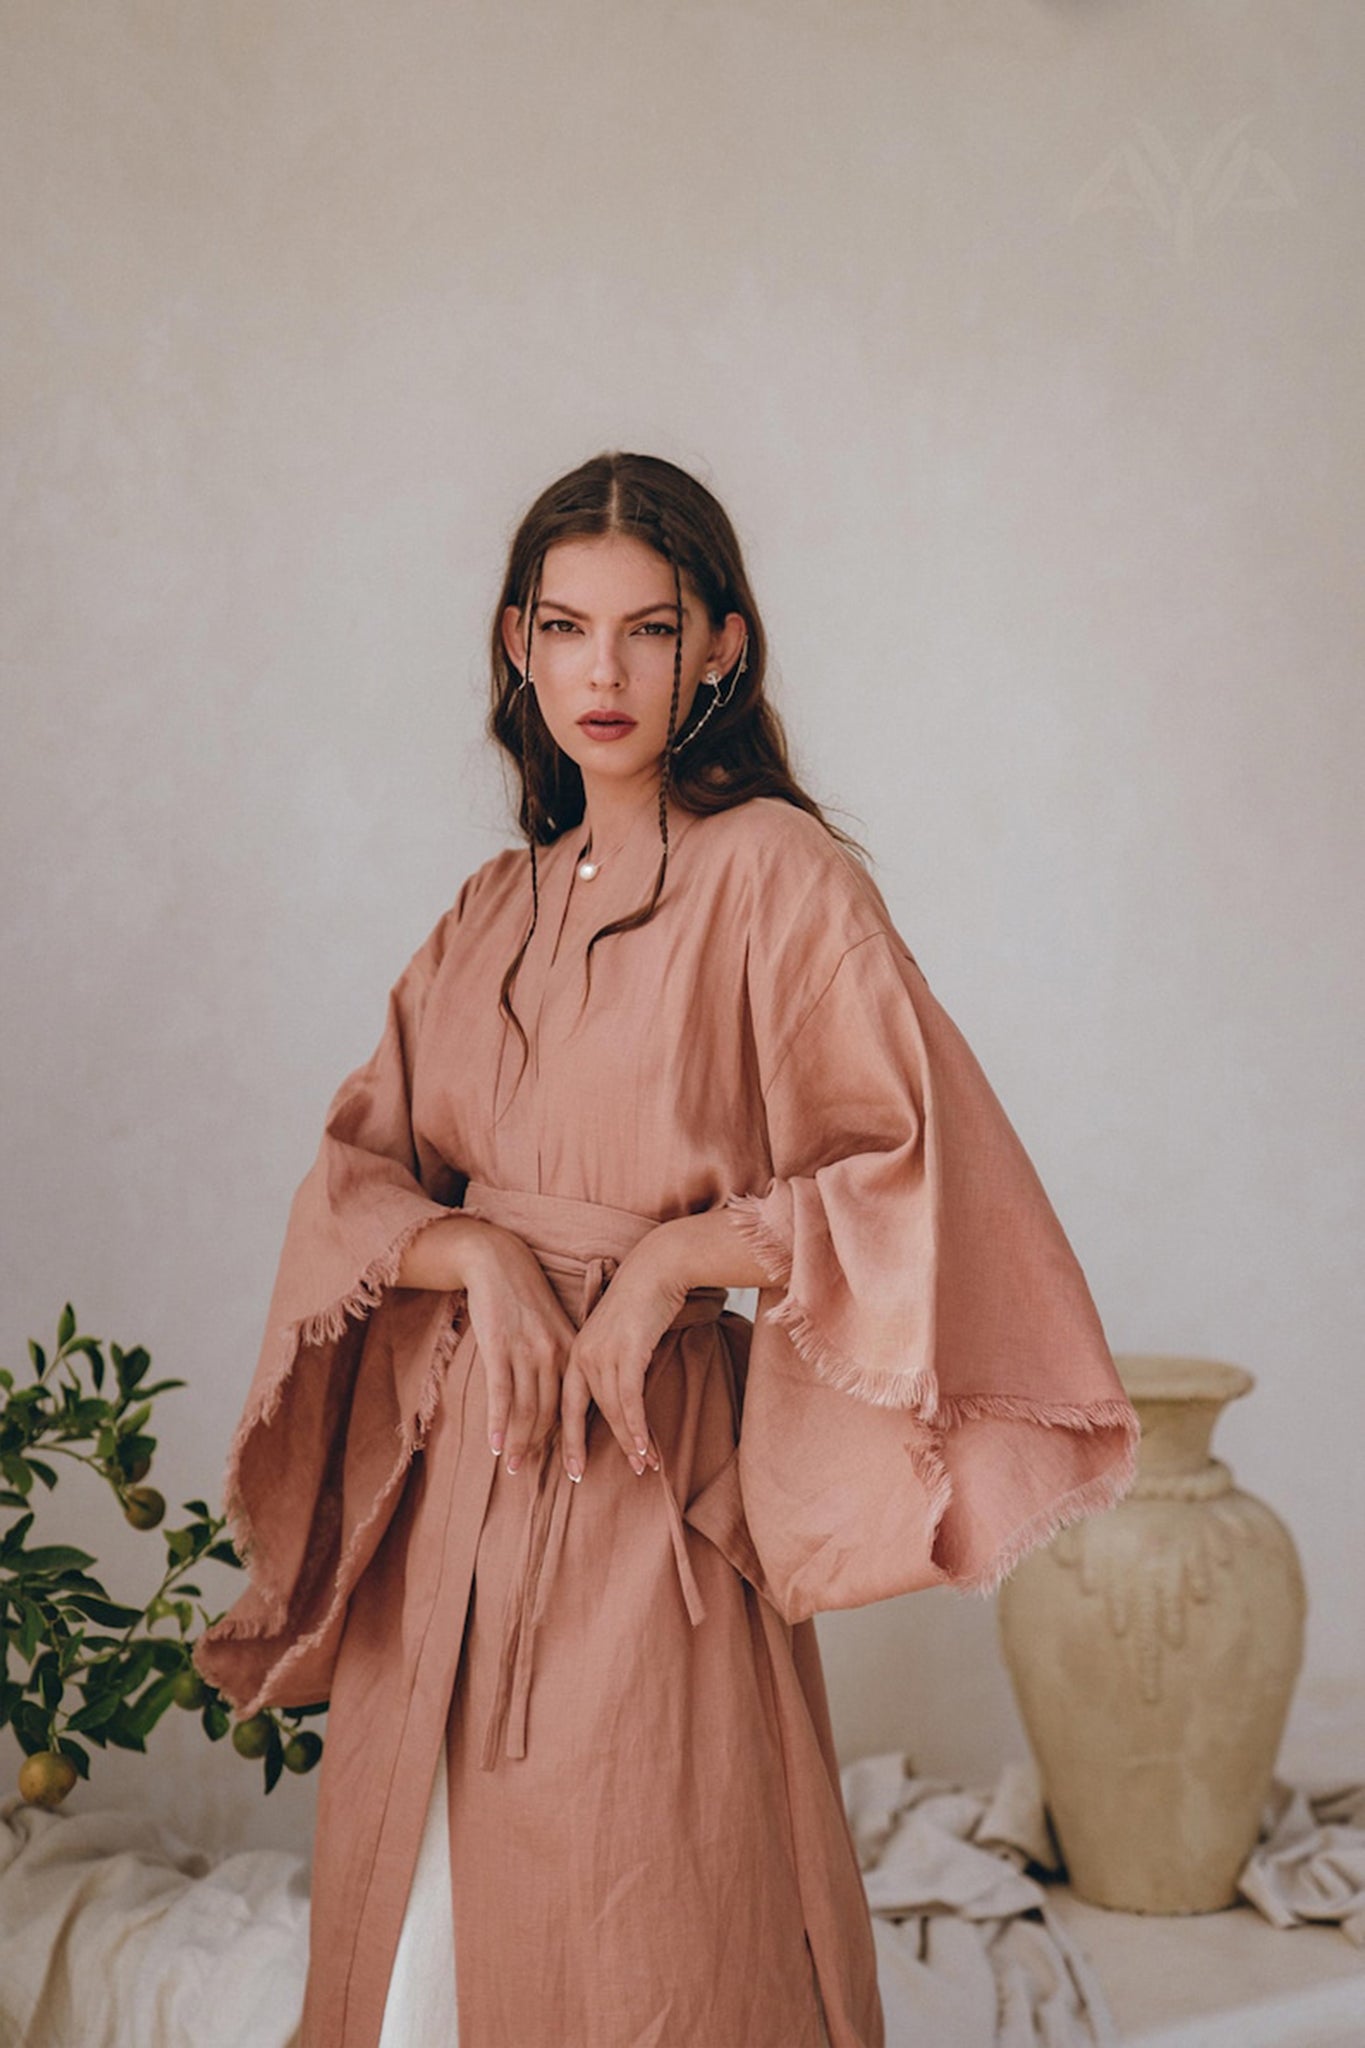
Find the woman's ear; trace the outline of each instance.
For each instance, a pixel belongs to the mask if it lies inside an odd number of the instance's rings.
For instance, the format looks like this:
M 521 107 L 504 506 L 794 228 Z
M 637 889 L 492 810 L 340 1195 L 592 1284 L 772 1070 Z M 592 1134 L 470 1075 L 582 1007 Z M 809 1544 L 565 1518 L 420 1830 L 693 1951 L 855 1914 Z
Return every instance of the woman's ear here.
M 519 610 L 515 605 L 508 605 L 502 614 L 501 631 L 505 650 L 516 669 L 524 675 L 526 666 L 525 657 L 525 637 L 522 630 Z
M 722 676 L 727 675 L 738 661 L 745 644 L 748 629 L 743 615 L 732 611 L 726 618 L 724 625 L 712 638 L 709 665 L 717 669 Z

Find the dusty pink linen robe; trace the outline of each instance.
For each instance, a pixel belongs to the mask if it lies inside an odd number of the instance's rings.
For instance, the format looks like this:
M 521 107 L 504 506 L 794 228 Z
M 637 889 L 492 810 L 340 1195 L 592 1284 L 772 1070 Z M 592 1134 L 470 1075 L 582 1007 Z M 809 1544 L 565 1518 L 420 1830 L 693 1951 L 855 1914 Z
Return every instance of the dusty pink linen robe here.
M 813 1614 L 943 1582 L 985 1589 L 1053 1528 L 1113 1501 L 1131 1478 L 1137 1430 L 1081 1271 L 1027 1156 L 962 1037 L 935 1000 L 868 874 L 811 817 L 774 798 L 702 818 L 673 809 L 666 890 L 649 925 L 598 943 L 586 1005 L 581 961 L 589 934 L 646 899 L 658 857 L 657 825 L 647 811 L 590 884 L 574 876 L 578 829 L 540 853 L 540 916 L 513 995 L 532 1047 L 526 1072 L 496 994 L 531 912 L 528 851 L 501 852 L 476 872 L 397 979 L 378 1049 L 335 1093 L 317 1157 L 293 1201 L 259 1365 L 229 1454 L 224 1495 L 250 1586 L 198 1646 L 196 1663 L 243 1711 L 329 1699 L 313 1880 L 306 2048 L 374 2048 L 440 1744 L 446 1744 L 460 2048 L 818 2048 L 821 2004 L 833 2048 L 881 2048 L 883 2033 L 869 1918 L 841 1804 Z M 564 1476 L 555 1441 L 510 1478 L 486 1445 L 484 1374 L 460 1294 L 394 1287 L 403 1248 L 460 1201 L 530 1242 L 576 1323 L 654 1221 L 723 1206 L 770 1276 L 754 1325 L 725 1309 L 722 1289 L 695 1290 L 650 1361 L 645 1406 L 663 1472 L 635 1476 L 594 1410 L 582 1486 Z

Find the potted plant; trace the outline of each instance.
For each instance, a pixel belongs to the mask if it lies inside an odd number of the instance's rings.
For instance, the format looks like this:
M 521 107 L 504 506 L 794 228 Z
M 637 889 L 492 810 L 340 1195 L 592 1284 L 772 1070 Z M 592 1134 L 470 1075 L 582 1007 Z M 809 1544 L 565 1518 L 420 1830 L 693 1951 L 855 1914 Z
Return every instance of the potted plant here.
M 322 1736 L 300 1723 L 325 1711 L 325 1702 L 278 1712 L 268 1709 L 234 1723 L 226 1700 L 195 1670 L 190 1657 L 198 1633 L 214 1621 L 191 1574 L 204 1558 L 242 1568 L 225 1523 L 199 1498 L 182 1503 L 188 1521 L 162 1529 L 166 1565 L 151 1595 L 138 1606 L 112 1597 L 97 1574 L 94 1555 L 67 1542 L 32 1543 L 34 1482 L 51 1492 L 60 1484 L 60 1460 L 84 1465 L 111 1491 L 127 1521 L 148 1533 L 163 1525 L 167 1502 L 149 1479 L 157 1439 L 148 1431 L 156 1398 L 186 1382 L 172 1378 L 148 1383 L 151 1356 L 144 1346 L 122 1347 L 80 1334 L 69 1302 L 60 1315 L 53 1352 L 29 1340 L 30 1381 L 17 1386 L 14 1373 L 0 1366 L 0 1726 L 11 1725 L 25 1754 L 18 1789 L 26 1801 L 55 1808 L 91 1766 L 91 1747 L 145 1750 L 150 1731 L 171 1705 L 198 1713 L 206 1736 L 215 1743 L 230 1733 L 237 1753 L 263 1763 L 265 1792 L 270 1793 L 284 1769 L 307 1773 L 322 1755 Z

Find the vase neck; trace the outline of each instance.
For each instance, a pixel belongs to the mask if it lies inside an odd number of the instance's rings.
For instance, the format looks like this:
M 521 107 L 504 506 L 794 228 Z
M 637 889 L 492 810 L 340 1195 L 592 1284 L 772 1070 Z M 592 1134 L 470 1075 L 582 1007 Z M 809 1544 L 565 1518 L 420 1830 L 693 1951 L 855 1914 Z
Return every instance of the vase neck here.
M 1211 1439 L 1218 1416 L 1225 1403 L 1220 1400 L 1137 1401 L 1142 1432 L 1136 1490 L 1141 1493 L 1145 1482 L 1153 1482 L 1159 1491 L 1167 1491 L 1170 1482 L 1225 1470 L 1211 1455 Z

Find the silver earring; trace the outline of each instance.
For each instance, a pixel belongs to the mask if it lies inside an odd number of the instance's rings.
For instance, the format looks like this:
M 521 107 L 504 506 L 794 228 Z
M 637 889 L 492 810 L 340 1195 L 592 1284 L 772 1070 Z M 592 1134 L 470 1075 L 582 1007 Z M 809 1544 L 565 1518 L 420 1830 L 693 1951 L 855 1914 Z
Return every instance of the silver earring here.
M 701 680 L 712 688 L 713 696 L 697 725 L 679 741 L 675 741 L 673 751 L 678 751 L 694 739 L 717 708 L 726 706 L 731 701 L 740 676 L 747 666 L 747 634 L 741 656 L 724 696 L 720 690 L 720 677 L 715 670 L 708 671 Z

